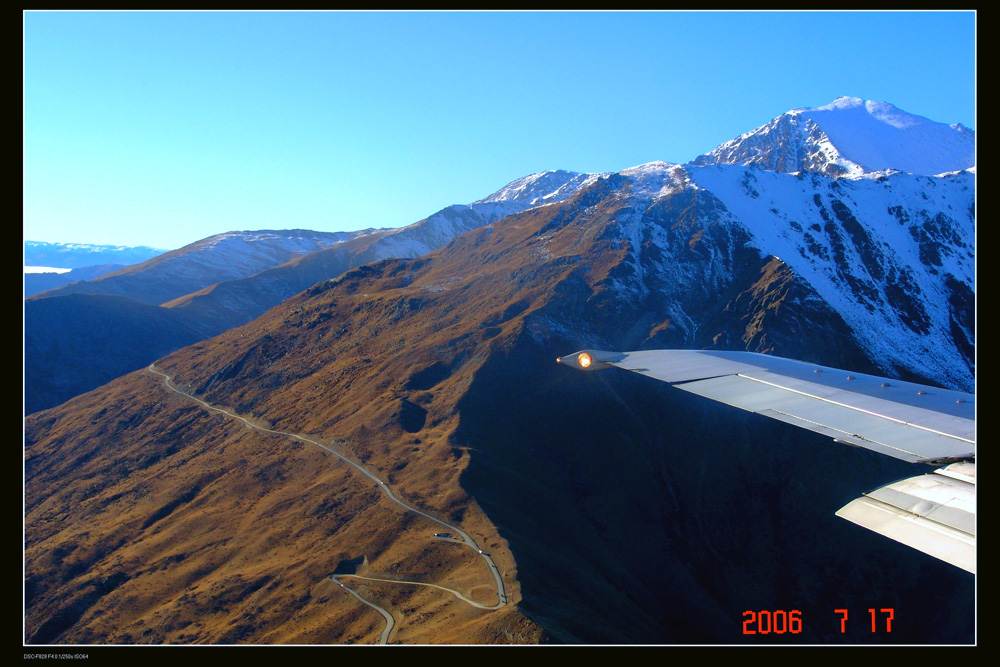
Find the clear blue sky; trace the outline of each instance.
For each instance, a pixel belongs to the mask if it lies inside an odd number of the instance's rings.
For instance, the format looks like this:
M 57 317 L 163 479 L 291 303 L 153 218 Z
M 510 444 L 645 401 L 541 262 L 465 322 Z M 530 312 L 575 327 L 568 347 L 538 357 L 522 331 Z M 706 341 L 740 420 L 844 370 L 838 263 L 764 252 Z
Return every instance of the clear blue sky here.
M 793 108 L 823 105 L 842 95 L 889 102 L 911 113 L 975 129 L 975 14 L 971 12 L 373 12 L 369 13 L 241 12 L 24 12 L 24 87 L 23 220 L 25 240 L 176 247 L 230 230 L 304 228 L 329 231 L 406 225 L 449 205 L 481 199 L 517 177 L 550 169 L 596 172 L 616 171 L 655 160 L 683 163 Z

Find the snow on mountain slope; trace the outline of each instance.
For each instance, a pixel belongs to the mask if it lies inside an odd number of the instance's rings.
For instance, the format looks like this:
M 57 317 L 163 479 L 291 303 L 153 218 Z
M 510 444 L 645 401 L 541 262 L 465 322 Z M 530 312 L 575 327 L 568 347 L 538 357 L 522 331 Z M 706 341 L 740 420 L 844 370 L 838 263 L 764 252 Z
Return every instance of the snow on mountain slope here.
M 695 166 L 652 163 L 620 172 L 629 181 L 624 190 L 631 201 L 618 223 L 635 256 L 636 280 L 618 285 L 624 292 L 648 289 L 650 285 L 725 284 L 730 263 L 723 248 L 708 248 L 698 276 L 678 276 L 677 254 L 686 250 L 672 239 L 670 224 L 651 224 L 650 212 L 666 200 L 686 191 L 704 193 L 684 214 L 705 226 L 726 224 L 746 231 L 762 255 L 773 255 L 786 264 L 844 319 L 876 363 L 886 368 L 906 368 L 950 386 L 970 391 L 974 384 L 974 333 L 968 323 L 974 312 L 975 288 L 975 175 L 973 169 L 934 177 L 897 173 L 862 179 L 832 179 L 813 174 L 788 174 L 732 165 Z
M 879 171 L 894 170 L 926 175 L 963 170 L 975 166 L 975 132 L 959 124 L 947 125 L 905 112 L 888 103 L 862 100 L 854 97 L 842 97 L 823 107 L 793 109 L 765 125 L 723 144 L 695 160 L 695 164 L 739 164 L 783 172 L 811 171 L 831 176 L 856 178 Z
M 236 277 L 243 277 L 285 262 L 292 258 L 327 248 L 351 238 L 369 233 L 374 230 L 363 230 L 356 232 L 319 232 L 308 230 L 260 230 L 256 231 L 236 231 L 213 235 L 182 248 L 176 257 L 168 256 L 163 259 L 176 263 L 179 270 L 188 271 L 208 270 L 223 271 Z
M 467 205 L 453 205 L 441 210 L 425 219 L 404 227 L 389 232 L 376 243 L 372 245 L 373 257 L 377 259 L 419 257 L 446 244 L 457 236 L 473 229 L 492 223 L 499 219 L 526 209 L 531 206 L 514 201 L 498 200 L 488 202 L 482 201 Z
M 600 177 L 600 174 L 589 174 L 560 170 L 550 170 L 517 179 L 491 195 L 473 203 L 476 204 L 498 202 L 516 202 L 532 206 L 561 201 L 571 196 Z
M 600 178 L 600 174 L 588 174 L 559 170 L 552 170 L 526 176 L 513 181 L 491 195 L 467 205 L 458 204 L 447 207 L 429 217 L 405 227 L 390 231 L 373 246 L 374 257 L 379 259 L 420 256 L 444 245 L 457 236 L 471 230 L 533 207 L 565 200 Z

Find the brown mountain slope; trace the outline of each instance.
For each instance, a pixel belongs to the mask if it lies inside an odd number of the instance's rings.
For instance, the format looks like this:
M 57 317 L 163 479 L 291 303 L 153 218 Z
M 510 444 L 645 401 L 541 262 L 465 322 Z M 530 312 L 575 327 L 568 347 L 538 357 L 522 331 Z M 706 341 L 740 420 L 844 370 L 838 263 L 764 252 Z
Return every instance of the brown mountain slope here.
M 351 635 L 339 619 L 326 626 L 308 615 L 327 616 L 331 606 L 356 611 L 358 603 L 346 594 L 326 605 L 332 584 L 323 580 L 343 561 L 364 556 L 375 573 L 408 573 L 482 597 L 491 583 L 487 569 L 465 554 L 429 539 L 438 526 L 383 507 L 375 490 L 326 455 L 273 435 L 265 438 L 165 391 L 151 374 L 139 372 L 27 421 L 29 641 L 330 642 L 373 640 L 381 629 L 376 621 Z M 447 443 L 456 415 L 436 414 L 425 386 L 433 381 L 441 344 L 433 321 L 406 334 L 425 341 L 409 366 L 400 368 L 399 341 L 379 334 L 426 300 L 450 319 L 447 295 L 435 286 L 404 287 L 413 268 L 404 262 L 389 262 L 349 274 L 335 286 L 340 302 L 304 294 L 251 325 L 172 355 L 160 365 L 170 373 L 191 363 L 191 372 L 176 374 L 179 386 L 205 372 L 197 394 L 213 403 L 240 378 L 267 368 L 258 388 L 246 387 L 221 403 L 263 419 L 261 400 L 279 383 L 289 382 L 273 411 L 290 411 L 267 425 L 321 436 L 351 439 L 347 450 L 416 504 L 457 520 L 489 548 L 507 580 L 507 596 L 513 604 L 519 600 L 513 562 L 500 537 L 456 482 L 467 458 Z M 443 608 L 430 622 L 402 623 L 394 641 L 423 643 L 537 641 L 540 631 L 509 607 L 498 612 L 484 613 L 425 590 L 382 585 L 384 594 L 404 617 Z M 455 346 L 455 355 L 471 357 L 467 372 L 454 374 L 440 391 L 460 391 L 475 366 L 474 347 L 497 333 L 493 330 Z M 356 291 L 355 286 L 385 275 L 373 288 L 387 293 L 379 299 Z M 256 607 L 247 607 L 245 599 L 268 584 L 267 593 Z M 55 567 L 67 572 L 56 585 L 44 574 Z M 356 343 L 342 329 L 345 324 L 359 329 Z M 320 623 L 323 635 L 304 633 L 312 623 Z M 295 617 L 284 611 L 288 606 L 305 609 Z M 96 526 L 93 513 L 112 515 Z M 233 602 L 204 608 L 219 597 Z M 307 338 L 313 353 L 299 355 Z M 129 614 L 110 614 L 109 609 L 131 609 Z M 315 595 L 325 603 L 307 606 Z M 135 401 L 114 400 L 121 393 Z
M 409 501 L 469 531 L 497 562 L 511 603 L 497 612 L 474 609 L 435 589 L 399 584 L 366 584 L 365 592 L 402 618 L 394 641 L 422 643 L 556 641 L 601 643 L 878 642 L 964 641 L 970 629 L 970 583 L 949 567 L 834 518 L 833 511 L 861 491 L 910 473 L 910 467 L 689 396 L 627 374 L 578 375 L 554 364 L 555 356 L 586 346 L 632 349 L 641 345 L 747 346 L 863 370 L 871 365 L 841 322 L 780 265 L 749 248 L 737 228 L 722 223 L 710 195 L 685 193 L 639 213 L 629 209 L 626 180 L 611 176 L 566 202 L 529 211 L 464 235 L 424 259 L 379 261 L 314 286 L 246 325 L 179 351 L 157 363 L 181 388 L 278 431 L 307 434 L 357 460 Z M 32 642 L 376 642 L 379 617 L 325 579 L 341 563 L 362 563 L 365 572 L 409 574 L 486 597 L 491 578 L 480 560 L 431 538 L 438 527 L 390 508 L 372 483 L 322 452 L 283 436 L 265 435 L 170 392 L 149 372 L 137 372 L 26 421 L 26 629 Z M 672 251 L 676 279 L 643 292 L 621 292 L 620 281 L 643 274 L 617 222 L 636 213 L 670 230 L 671 248 L 647 247 L 647 258 Z M 742 612 L 799 608 L 807 619 L 801 635 L 741 635 Z M 896 608 L 909 619 L 891 635 L 873 634 L 861 622 L 840 634 L 835 607 L 861 614 L 874 605 Z M 705 284 L 702 266 L 719 256 L 729 260 L 716 285 Z M 698 318 L 694 341 L 677 325 L 678 312 Z M 821 348 L 801 337 L 822 321 Z M 928 581 L 948 595 L 927 595 Z
M 29 439 L 27 451 L 26 641 L 36 643 L 376 643 L 382 628 L 381 619 L 327 578 L 343 564 L 364 558 L 367 567 L 358 574 L 422 581 L 457 590 L 486 605 L 497 601 L 488 570 L 471 551 L 430 537 L 441 526 L 399 509 L 369 480 L 319 448 L 285 436 L 262 433 L 166 390 L 160 379 L 143 370 L 67 403 L 58 416 L 46 411 L 27 430 L 51 434 L 41 443 Z M 510 606 L 495 612 L 480 611 L 436 589 L 364 581 L 355 588 L 400 618 L 393 643 L 500 643 L 537 640 L 539 632 Z M 508 599 L 519 600 L 512 559 L 495 533 L 468 499 L 454 498 L 463 509 L 463 524 L 481 543 L 497 547 L 494 559 L 507 579 Z M 155 402 L 136 405 L 135 396 L 156 396 Z

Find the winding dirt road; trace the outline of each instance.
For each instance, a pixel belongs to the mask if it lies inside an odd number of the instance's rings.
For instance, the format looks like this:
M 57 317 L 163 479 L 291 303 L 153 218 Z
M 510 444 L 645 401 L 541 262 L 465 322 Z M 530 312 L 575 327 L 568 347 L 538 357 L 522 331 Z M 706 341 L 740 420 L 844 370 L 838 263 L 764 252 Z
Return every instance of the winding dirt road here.
M 474 550 L 485 560 L 496 583 L 498 603 L 491 605 L 485 605 L 469 599 L 457 591 L 433 584 L 421 582 L 392 580 L 346 574 L 329 576 L 331 580 L 347 590 L 360 601 L 378 611 L 386 619 L 386 626 L 380 635 L 380 644 L 387 644 L 391 632 L 395 625 L 395 620 L 389 611 L 365 599 L 352 589 L 341 582 L 339 578 L 353 578 L 407 585 L 427 586 L 450 592 L 459 599 L 475 607 L 488 610 L 498 610 L 508 603 L 502 578 L 492 558 L 479 547 L 473 538 L 460 528 L 445 522 L 409 504 L 396 495 L 386 483 L 370 471 L 327 446 L 313 439 L 293 433 L 265 428 L 257 425 L 230 410 L 214 406 L 185 392 L 171 384 L 171 378 L 151 364 L 147 370 L 154 374 L 164 378 L 164 384 L 169 390 L 197 403 L 208 410 L 220 413 L 242 422 L 247 426 L 263 432 L 290 437 L 312 444 L 335 456 L 375 482 L 388 498 L 406 510 L 421 516 L 454 532 L 461 538 L 448 540 L 463 545 Z

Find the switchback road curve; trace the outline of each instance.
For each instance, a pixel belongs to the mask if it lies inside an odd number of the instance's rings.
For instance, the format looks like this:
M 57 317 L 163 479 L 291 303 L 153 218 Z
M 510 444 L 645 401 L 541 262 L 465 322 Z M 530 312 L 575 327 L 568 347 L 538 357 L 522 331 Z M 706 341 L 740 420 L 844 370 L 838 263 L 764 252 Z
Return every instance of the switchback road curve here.
M 470 600 L 456 591 L 431 584 L 362 577 L 355 575 L 337 575 L 329 577 L 348 590 L 360 600 L 375 609 L 386 618 L 387 626 L 382 632 L 380 643 L 387 643 L 389 634 L 394 624 L 390 613 L 365 599 L 339 581 L 339 577 L 346 576 L 410 585 L 425 585 L 451 592 L 463 601 L 478 608 L 489 610 L 498 610 L 508 603 L 502 578 L 493 559 L 479 547 L 473 538 L 460 528 L 433 516 L 409 504 L 396 495 L 387 483 L 365 468 L 320 442 L 298 434 L 261 427 L 228 409 L 216 407 L 172 385 L 170 377 L 156 368 L 155 363 L 148 366 L 148 371 L 163 378 L 164 384 L 169 390 L 197 403 L 210 411 L 218 412 L 242 422 L 249 427 L 264 432 L 294 438 L 314 445 L 335 456 L 373 481 L 386 495 L 389 499 L 406 510 L 426 518 L 454 532 L 460 539 L 451 540 L 474 550 L 484 559 L 496 583 L 498 602 L 494 605 L 485 605 Z

